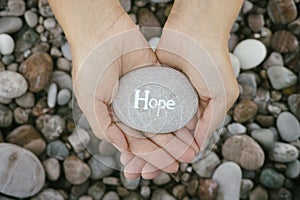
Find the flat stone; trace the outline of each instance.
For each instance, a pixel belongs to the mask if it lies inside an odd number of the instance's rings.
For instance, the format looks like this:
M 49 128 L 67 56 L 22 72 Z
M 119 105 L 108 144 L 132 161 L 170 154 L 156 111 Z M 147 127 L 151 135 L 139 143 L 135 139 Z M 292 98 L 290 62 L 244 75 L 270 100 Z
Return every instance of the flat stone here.
M 200 185 L 198 191 L 198 197 L 202 199 L 211 200 L 217 199 L 216 198 L 218 192 L 218 188 L 219 186 L 218 184 L 215 180 L 211 179 L 204 179 L 204 180 L 200 182 Z
M 0 127 L 3 128 L 8 127 L 12 124 L 13 118 L 13 114 L 12 112 L 7 106 L 0 104 Z
M 293 179 L 298 177 L 300 173 L 300 161 L 298 160 L 296 160 L 292 162 L 287 164 L 287 169 L 285 173 L 286 177 L 292 179 Z
M 274 89 L 279 90 L 287 88 L 297 83 L 298 78 L 297 77 L 292 71 L 285 67 L 281 66 L 272 66 L 267 70 L 267 74 Z
M 267 52 L 266 48 L 264 44 L 258 40 L 252 39 L 248 39 L 241 41 L 235 48 L 233 53 L 237 56 L 239 60 L 241 65 L 241 69 L 245 70 L 250 69 L 257 67 L 260 63 L 262 63 L 265 58 L 267 54 Z
M 26 91 L 28 87 L 27 83 L 23 76 L 21 74 L 11 71 L 1 71 L 0 74 L 0 96 L 6 98 L 15 98 L 20 96 L 24 94 Z
M 84 183 L 86 181 L 87 181 L 91 174 L 91 170 L 90 167 L 81 160 L 78 158 L 74 156 L 70 156 L 66 158 L 63 163 L 63 167 L 66 179 L 72 184 L 77 185 Z
M 64 198 L 62 194 L 58 191 L 51 188 L 47 188 L 45 189 L 36 196 L 31 199 L 32 200 L 44 200 L 48 199 L 55 200 L 64 200 Z
M 153 179 L 153 182 L 154 184 L 159 186 L 164 185 L 170 182 L 171 180 L 171 178 L 169 174 L 167 173 L 162 172 L 162 173 Z
M 296 147 L 290 144 L 280 142 L 276 142 L 274 147 L 273 149 L 269 151 L 269 157 L 271 160 L 276 162 L 285 163 L 294 161 L 298 158 L 299 154 L 299 153 Z
M 238 200 L 240 195 L 240 189 L 242 177 L 242 172 L 240 168 L 236 163 L 232 162 L 224 162 L 216 169 L 213 175 L 213 179 L 219 184 L 218 191 L 217 199 L 230 200 Z
M 99 180 L 113 173 L 114 169 L 116 168 L 116 164 L 115 160 L 111 157 L 108 157 L 100 155 L 94 155 L 89 159 L 88 163 L 91 169 L 91 177 L 89 177 L 93 180 Z
M 127 74 L 120 79 L 118 92 L 112 104 L 116 115 L 122 122 L 132 128 L 143 131 L 153 133 L 166 133 L 175 131 L 186 125 L 196 113 L 198 105 L 198 97 L 196 92 L 186 76 L 179 72 L 171 68 L 165 67 L 154 66 L 152 67 L 146 67 L 135 70 Z
M 207 156 L 202 159 L 200 159 L 196 162 L 192 164 L 194 170 L 200 177 L 209 178 L 211 177 L 216 167 L 220 164 L 220 160 L 216 154 L 212 151 L 207 155 Z
M 291 94 L 288 98 L 288 104 L 290 109 L 298 119 L 299 121 L 300 119 L 300 94 Z
M 38 15 L 34 12 L 30 10 L 27 10 L 24 15 L 25 20 L 28 26 L 32 28 L 36 26 L 38 22 Z
M 63 160 L 67 157 L 69 156 L 69 151 L 65 144 L 62 141 L 58 140 L 56 141 L 50 142 L 47 146 L 46 152 L 47 156 L 52 157 L 53 157 L 59 160 Z
M 71 76 L 67 73 L 63 71 L 57 70 L 55 70 L 52 74 L 52 76 L 50 81 L 51 83 L 54 82 L 57 84 L 59 89 L 67 89 L 71 91 L 73 91 L 72 86 L 72 80 Z
M 45 88 L 45 87 L 48 83 L 51 77 L 53 68 L 53 63 L 52 59 L 50 55 L 46 53 L 35 53 L 24 61 L 20 66 L 19 68 L 19 72 L 23 74 L 23 76 L 27 79 L 29 86 L 29 90 L 33 92 L 39 92 Z
M 241 101 L 234 107 L 234 112 L 233 117 L 236 122 L 242 123 L 252 121 L 257 113 L 258 109 L 257 105 L 252 101 L 246 99 Z
M 44 168 L 46 172 L 47 178 L 51 181 L 57 181 L 60 176 L 61 169 L 59 161 L 55 158 L 49 158 L 45 160 L 44 159 L 42 163 L 43 163 Z
M 260 183 L 266 187 L 270 189 L 278 189 L 282 187 L 285 179 L 283 175 L 272 169 L 268 168 L 263 170 L 262 171 L 260 175 Z
M 76 153 L 81 152 L 86 146 L 89 142 L 90 141 L 90 137 L 88 133 L 88 132 L 83 129 L 79 127 L 76 127 L 74 131 L 68 138 L 68 140 L 71 145 L 73 149 Z
M 30 197 L 34 195 L 40 191 L 44 185 L 45 179 L 45 174 L 44 169 L 42 165 L 36 156 L 31 152 L 15 145 L 7 143 L 2 143 L 0 146 L 0 158 L 1 162 L 0 175 L 1 173 L 0 182 L 0 192 L 7 195 L 19 198 L 25 198 Z
M 271 47 L 275 50 L 281 53 L 292 53 L 297 51 L 298 49 L 298 38 L 288 31 L 284 30 L 280 30 L 278 31 L 277 31 L 273 34 L 271 42 Z
M 46 147 L 46 143 L 39 132 L 32 126 L 30 125 L 23 125 L 16 128 L 11 132 L 7 135 L 6 140 L 7 142 L 18 145 L 26 149 L 31 151 L 35 154 L 39 156 L 43 153 Z
M 239 98 L 242 99 L 253 99 L 256 95 L 257 91 L 257 87 L 256 78 L 254 74 L 253 73 L 249 73 L 245 72 L 247 73 L 241 73 L 238 78 L 238 83 L 240 87 L 240 94 Z
M 230 53 L 230 58 L 233 71 L 235 75 L 235 77 L 238 77 L 240 72 L 240 62 L 237 57 L 238 56 L 233 55 L 235 54 Z
M 277 118 L 277 128 L 279 132 L 281 138 L 285 141 L 290 142 L 294 141 L 300 137 L 300 124 L 297 118 L 292 114 L 288 112 L 282 112 Z
M 21 29 L 22 25 L 23 25 L 23 23 L 21 19 L 17 17 L 4 17 L 0 18 L 0 33 L 14 33 Z
M 270 0 L 267 7 L 267 11 L 269 16 L 273 23 L 278 24 L 286 24 L 294 20 L 297 16 L 297 8 L 295 2 L 292 0 L 282 0 L 284 1 L 278 0 Z
M 240 193 L 240 198 L 246 199 L 249 196 L 250 192 L 252 189 L 254 185 L 252 181 L 253 180 L 247 179 L 242 179 Z
M 265 158 L 264 152 L 260 146 L 250 137 L 246 135 L 238 135 L 230 137 L 226 140 L 222 147 L 222 154 L 225 159 L 233 161 L 239 164 L 243 168 L 247 170 L 256 170 L 263 166 Z
M 249 199 L 250 200 L 266 200 L 270 199 L 268 197 L 268 193 L 266 189 L 261 186 L 257 186 L 250 192 Z
M 264 20 L 264 16 L 261 14 L 251 14 L 249 15 L 248 15 L 247 19 L 249 27 L 253 32 L 259 32 L 263 27 L 265 23 Z
M 274 134 L 271 130 L 267 129 L 259 129 L 251 131 L 251 137 L 257 141 L 263 148 L 269 150 L 273 149 L 274 145 L 276 141 L 275 135 Z
M 61 50 L 63 54 L 64 57 L 69 60 L 72 60 L 72 57 L 70 47 L 68 43 L 66 43 L 61 46 Z
M 24 108 L 32 108 L 34 106 L 35 102 L 35 98 L 33 93 L 31 92 L 26 92 L 26 93 L 19 97 L 15 98 L 15 100 L 16 104 Z
M 103 183 L 107 185 L 115 186 L 119 186 L 121 185 L 120 182 L 120 178 L 116 177 L 104 177 L 102 180 Z
M 52 141 L 57 139 L 61 134 L 65 128 L 65 120 L 58 115 L 51 115 L 47 114 L 39 116 L 36 121 L 36 126 L 42 133 L 43 134 L 47 141 Z

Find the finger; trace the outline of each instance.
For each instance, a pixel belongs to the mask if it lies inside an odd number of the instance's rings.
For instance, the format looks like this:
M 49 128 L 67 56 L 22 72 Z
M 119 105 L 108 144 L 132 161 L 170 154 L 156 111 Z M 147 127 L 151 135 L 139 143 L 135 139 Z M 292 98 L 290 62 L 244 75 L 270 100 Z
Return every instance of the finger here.
M 189 130 L 195 130 L 198 119 L 196 115 L 188 122 L 188 123 L 185 127 Z
M 184 127 L 175 132 L 175 136 L 185 143 L 185 144 L 189 146 L 193 149 L 195 153 L 199 152 L 200 148 L 196 142 L 193 135 L 192 134 L 186 127 Z M 196 123 L 195 121 L 195 125 L 196 127 Z
M 156 177 L 162 173 L 163 172 L 152 165 L 148 163 L 145 163 L 147 164 L 143 167 L 142 172 L 142 177 L 145 179 L 152 179 Z
M 133 153 L 126 151 L 128 152 L 125 152 L 121 153 L 120 160 L 121 163 L 125 166 L 134 158 L 134 154 L 131 154 Z
M 125 166 L 124 171 L 125 173 L 130 174 L 134 174 L 140 176 L 142 171 L 142 168 L 145 166 L 146 162 L 142 159 L 136 156 L 134 156 L 134 158 Z

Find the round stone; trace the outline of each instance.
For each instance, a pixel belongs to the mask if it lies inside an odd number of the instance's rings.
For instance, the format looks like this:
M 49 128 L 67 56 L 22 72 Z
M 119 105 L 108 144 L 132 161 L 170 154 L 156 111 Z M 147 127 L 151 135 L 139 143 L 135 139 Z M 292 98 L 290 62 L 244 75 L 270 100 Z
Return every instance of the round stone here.
M 79 152 L 83 151 L 86 146 L 89 142 L 90 140 L 90 136 L 87 131 L 79 127 L 76 127 L 74 131 L 68 138 L 69 143 L 70 143 L 74 151 L 78 153 Z
M 233 117 L 236 122 L 242 123 L 252 121 L 257 113 L 258 109 L 257 105 L 252 101 L 246 99 L 241 101 L 234 107 L 234 112 Z
M 47 141 L 51 141 L 57 139 L 61 134 L 65 128 L 65 121 L 61 116 L 57 115 L 52 115 L 47 114 L 39 116 L 36 121 L 36 126 L 42 133 L 46 139 Z
M 260 175 L 260 183 L 266 187 L 270 189 L 278 189 L 283 186 L 284 182 L 285 179 L 283 175 L 272 169 L 267 168 L 262 171 Z
M 171 178 L 169 174 L 168 173 L 164 173 L 164 172 L 162 173 L 153 179 L 153 183 L 158 186 L 164 185 L 170 182 L 171 180 Z
M 28 87 L 27 83 L 23 76 L 21 74 L 11 71 L 1 71 L 0 74 L 0 96 L 6 98 L 15 98 L 20 96 L 24 94 L 26 91 Z
M 216 198 L 218 191 L 218 184 L 215 180 L 211 179 L 204 179 L 204 180 L 200 182 L 200 185 L 198 190 L 198 194 L 199 198 L 204 199 L 211 200 L 216 199 Z
M 154 66 L 137 69 L 131 72 L 121 78 L 117 95 L 113 102 L 113 108 L 118 118 L 127 125 L 132 128 L 146 132 L 157 133 L 166 133 L 175 131 L 186 125 L 196 113 L 198 105 L 198 96 L 188 79 L 188 78 L 178 71 L 168 67 L 163 67 Z
M 59 161 L 55 158 L 49 158 L 43 161 L 43 165 L 45 169 L 47 176 L 47 177 L 50 181 L 54 181 L 58 180 L 58 177 L 59 179 L 61 168 L 60 170 L 60 165 Z
M 92 172 L 91 175 L 91 179 L 94 180 L 98 180 L 110 175 L 110 173 L 111 175 L 116 167 L 116 163 L 115 161 L 112 157 L 108 157 L 100 155 L 94 155 L 93 158 L 92 156 L 88 162 Z
M 12 124 L 13 118 L 13 114 L 12 112 L 8 107 L 1 104 L 0 105 L 0 127 L 3 128 L 8 127 Z
M 250 28 L 253 32 L 259 32 L 263 27 L 265 23 L 264 20 L 264 16 L 261 14 L 249 14 L 247 18 L 248 24 Z
M 269 68 L 268 67 L 267 73 L 273 88 L 277 90 L 279 90 L 287 88 L 297 83 L 298 78 L 297 77 L 292 71 L 285 67 L 281 66 L 273 66 Z
M 265 158 L 264 152 L 260 146 L 250 137 L 246 135 L 237 135 L 231 137 L 227 139 L 223 145 L 222 150 L 222 154 L 225 159 L 233 161 L 239 164 L 243 168 L 247 170 L 256 170 L 263 166 Z
M 45 174 L 44 169 L 38 158 L 31 152 L 15 145 L 4 143 L 0 145 L 0 158 L 1 162 L 0 175 L 0 192 L 7 195 L 19 198 L 25 198 L 30 197 L 34 195 L 40 191 L 44 185 L 45 179 Z
M 230 53 L 230 58 L 234 74 L 235 74 L 235 77 L 238 77 L 240 72 L 240 62 L 237 57 L 238 56 L 233 55 L 235 54 Z
M 283 58 L 281 54 L 277 52 L 272 52 L 269 57 L 268 57 L 264 63 L 264 68 L 266 68 L 266 69 L 272 66 L 284 65 L 284 63 Z
M 34 94 L 30 92 L 26 92 L 25 94 L 15 99 L 16 104 L 24 108 L 31 108 L 33 107 L 35 103 L 35 99 Z
M 24 17 L 26 22 L 28 26 L 33 28 L 34 27 L 37 25 L 38 21 L 38 15 L 34 12 L 30 10 L 29 10 L 25 12 Z
M 120 200 L 120 199 L 117 193 L 113 191 L 111 191 L 107 192 L 103 197 L 102 200 Z
M 300 136 L 300 124 L 297 118 L 292 114 L 288 112 L 281 112 L 277 119 L 277 128 L 279 132 L 281 138 L 285 141 L 290 142 L 295 140 L 299 138 Z
M 281 31 L 276 31 L 273 35 L 271 41 L 271 47 L 275 50 L 281 53 L 292 53 L 297 51 L 298 49 L 298 38 L 288 31 L 284 30 L 279 30 Z
M 269 151 L 269 157 L 271 160 L 276 162 L 285 163 L 294 161 L 298 158 L 299 154 L 299 153 L 296 147 L 290 144 L 280 142 L 276 142 L 274 147 L 273 149 Z
M 71 67 L 70 60 L 69 62 L 66 58 L 60 57 L 62 58 L 58 58 L 56 64 L 58 68 L 59 69 L 63 71 L 70 71 L 72 66 Z
M 61 46 L 61 50 L 63 54 L 64 57 L 69 60 L 72 60 L 72 57 L 70 47 L 68 43 L 66 43 Z
M 286 24 L 294 20 L 297 16 L 297 8 L 295 3 L 294 0 L 270 0 L 267 7 L 267 11 L 270 18 L 275 24 Z
M 86 181 L 87 181 L 91 174 L 91 170 L 88 165 L 78 158 L 74 156 L 70 156 L 64 160 L 63 165 L 64 171 L 66 178 L 71 184 L 78 185 L 83 183 Z
M 72 96 L 71 92 L 67 89 L 63 89 L 59 91 L 57 97 L 57 104 L 61 106 L 68 104 L 72 97 Z
M 264 44 L 261 42 L 257 40 L 253 39 L 247 39 L 242 41 L 235 47 L 234 52 L 235 56 L 236 55 L 240 62 L 241 66 L 241 68 L 245 70 L 250 69 L 257 67 L 260 63 L 262 63 L 265 58 L 267 54 L 267 50 Z
M 23 23 L 21 19 L 17 17 L 3 17 L 1 18 L 0 19 L 0 33 L 13 33 L 18 31 L 22 27 Z
M 10 35 L 3 33 L 4 34 L 0 34 L 0 53 L 3 55 L 8 55 L 12 53 L 14 49 L 15 45 L 15 43 L 13 39 Z
M 270 199 L 268 197 L 268 193 L 266 189 L 261 186 L 257 186 L 250 192 L 249 199 L 250 200 L 266 200 Z
M 56 141 L 50 142 L 47 146 L 46 152 L 47 156 L 52 157 L 53 157 L 59 160 L 63 160 L 69 155 L 69 151 L 65 144 L 62 141 L 58 140 Z
M 296 117 L 300 120 L 300 94 L 291 94 L 288 98 L 288 103 L 290 110 L 294 113 Z
M 254 184 L 253 184 L 252 180 L 248 179 L 242 179 L 241 186 L 240 194 L 240 198 L 246 199 L 249 195 L 249 194 L 252 189 Z

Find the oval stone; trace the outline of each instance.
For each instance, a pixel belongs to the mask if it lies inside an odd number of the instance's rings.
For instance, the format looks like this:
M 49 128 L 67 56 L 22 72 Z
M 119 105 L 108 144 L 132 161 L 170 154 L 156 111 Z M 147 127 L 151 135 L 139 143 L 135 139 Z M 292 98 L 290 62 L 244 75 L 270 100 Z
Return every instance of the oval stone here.
M 51 77 L 53 68 L 53 63 L 52 59 L 50 55 L 46 53 L 35 53 L 22 63 L 20 67 L 19 68 L 19 72 L 22 73 L 27 80 L 29 85 L 29 90 L 33 92 L 39 92 L 45 88 Z
M 276 31 L 273 35 L 271 41 L 271 47 L 275 50 L 281 53 L 292 53 L 297 51 L 298 49 L 298 38 L 288 31 L 284 30 L 279 30 L 281 31 Z
M 269 152 L 269 157 L 272 161 L 284 163 L 291 162 L 297 159 L 299 154 L 297 148 L 294 146 L 290 144 L 280 142 L 276 142 L 274 148 L 270 151 Z
M 0 192 L 7 195 L 16 197 L 20 198 L 24 198 L 29 197 L 34 195 L 40 191 L 44 185 L 45 179 L 45 174 L 43 166 L 35 155 L 29 151 L 15 145 L 4 143 L 0 145 L 0 158 L 1 162 L 0 175 Z
M 284 141 L 291 142 L 299 138 L 300 136 L 300 124 L 296 117 L 292 114 L 288 112 L 283 112 L 282 114 L 281 112 L 277 119 L 277 128 L 279 132 L 280 136 Z
M 178 71 L 168 67 L 151 66 L 135 70 L 127 74 L 121 78 L 117 95 L 112 104 L 115 114 L 123 123 L 132 128 L 143 131 L 153 133 L 166 133 L 178 130 L 188 123 L 196 113 L 198 105 L 198 96 L 188 79 L 188 78 Z
M 0 96 L 6 98 L 15 98 L 20 96 L 24 94 L 26 91 L 28 87 L 27 83 L 23 76 L 18 73 L 11 71 L 3 71 L 1 72 L 0 73 Z
M 295 3 L 294 0 L 270 0 L 268 4 L 267 11 L 270 18 L 275 24 L 286 24 L 294 20 L 297 16 L 297 8 Z
M 271 84 L 274 89 L 279 90 L 287 88 L 297 83 L 298 78 L 297 77 L 292 71 L 285 67 L 281 66 L 271 66 L 267 71 L 268 78 L 270 79 Z

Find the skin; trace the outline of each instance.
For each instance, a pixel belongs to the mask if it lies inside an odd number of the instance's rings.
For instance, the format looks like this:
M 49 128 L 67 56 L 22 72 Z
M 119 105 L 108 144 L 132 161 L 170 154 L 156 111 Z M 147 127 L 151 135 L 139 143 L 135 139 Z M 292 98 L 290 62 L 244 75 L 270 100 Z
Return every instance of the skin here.
M 188 4 L 183 0 L 175 0 L 172 10 L 165 25 L 157 51 L 153 52 L 138 28 L 122 8 L 117 0 L 93 0 L 77 1 L 67 0 L 61 1 L 49 0 L 50 5 L 56 17 L 63 29 L 70 44 L 73 58 L 73 69 L 72 74 L 74 91 L 79 105 L 86 116 L 95 135 L 102 139 L 110 142 L 121 151 L 121 161 L 124 166 L 124 173 L 127 178 L 136 178 L 140 176 L 150 179 L 159 175 L 162 171 L 172 173 L 177 171 L 180 162 L 189 163 L 201 149 L 203 151 L 205 141 L 218 126 L 238 96 L 238 86 L 231 67 L 227 46 L 228 36 L 232 25 L 237 16 L 242 4 L 243 0 L 232 0 L 228 1 L 218 0 L 189 0 Z M 196 89 L 200 98 L 199 111 L 187 126 L 173 133 L 153 136 L 150 134 L 134 130 L 121 123 L 114 114 L 110 105 L 117 91 L 119 78 L 132 70 L 141 67 L 159 63 L 174 67 L 187 75 Z

